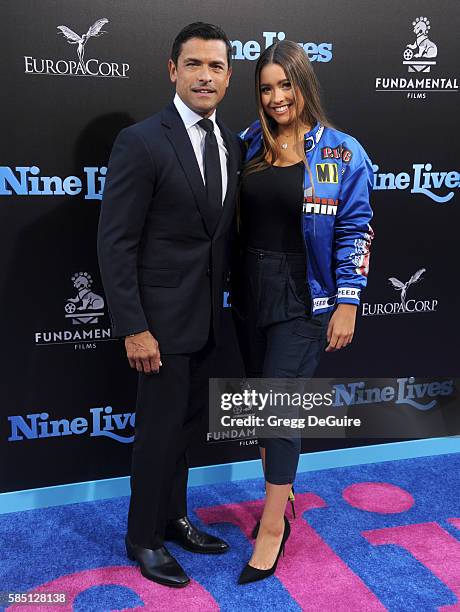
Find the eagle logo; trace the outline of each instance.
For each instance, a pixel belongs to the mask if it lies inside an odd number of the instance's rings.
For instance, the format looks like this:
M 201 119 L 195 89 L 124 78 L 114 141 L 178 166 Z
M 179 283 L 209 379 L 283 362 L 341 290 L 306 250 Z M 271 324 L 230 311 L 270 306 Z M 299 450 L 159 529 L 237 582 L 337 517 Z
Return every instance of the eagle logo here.
M 110 21 L 106 18 L 101 18 L 96 21 L 88 30 L 85 34 L 79 35 L 68 27 L 63 25 L 56 27 L 67 40 L 68 44 L 77 45 L 77 53 L 81 69 L 83 74 L 87 74 L 87 71 L 84 62 L 85 45 L 91 37 L 99 37 L 106 32 L 102 28 Z
M 388 279 L 390 283 L 394 288 L 396 290 L 401 292 L 401 300 L 402 308 L 405 313 L 406 309 L 406 296 L 409 286 L 418 282 L 422 279 L 423 274 L 427 271 L 424 267 L 413 274 L 407 282 L 405 283 L 393 277 L 391 277 Z

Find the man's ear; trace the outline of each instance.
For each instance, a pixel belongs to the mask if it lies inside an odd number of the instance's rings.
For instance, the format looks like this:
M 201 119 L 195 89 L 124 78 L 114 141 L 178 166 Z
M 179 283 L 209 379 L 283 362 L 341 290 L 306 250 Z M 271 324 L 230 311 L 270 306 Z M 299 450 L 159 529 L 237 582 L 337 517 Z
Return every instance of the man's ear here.
M 168 68 L 170 79 L 172 83 L 175 83 L 177 79 L 177 71 L 176 66 L 171 58 L 170 60 L 169 58 L 168 64 Z

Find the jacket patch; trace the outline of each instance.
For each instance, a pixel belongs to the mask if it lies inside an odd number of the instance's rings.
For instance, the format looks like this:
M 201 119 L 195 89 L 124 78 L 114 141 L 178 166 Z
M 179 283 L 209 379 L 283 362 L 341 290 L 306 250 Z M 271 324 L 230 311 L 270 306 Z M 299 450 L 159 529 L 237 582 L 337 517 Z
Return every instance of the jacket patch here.
M 344 163 L 349 163 L 351 160 L 353 155 L 352 152 L 341 145 L 333 148 L 329 147 L 325 147 L 321 148 L 321 154 L 323 159 L 342 159 Z
M 316 164 L 316 169 L 317 179 L 319 183 L 331 183 L 338 184 L 338 168 L 337 164 L 333 163 L 322 163 L 320 164 Z
M 337 212 L 337 207 L 340 201 L 329 198 L 323 198 L 315 197 L 313 202 L 312 196 L 308 196 L 304 199 L 303 210 L 303 214 L 310 213 L 331 215 L 335 216 Z
M 338 288 L 338 292 L 337 294 L 338 298 L 347 298 L 359 300 L 360 294 L 360 288 L 340 287 Z

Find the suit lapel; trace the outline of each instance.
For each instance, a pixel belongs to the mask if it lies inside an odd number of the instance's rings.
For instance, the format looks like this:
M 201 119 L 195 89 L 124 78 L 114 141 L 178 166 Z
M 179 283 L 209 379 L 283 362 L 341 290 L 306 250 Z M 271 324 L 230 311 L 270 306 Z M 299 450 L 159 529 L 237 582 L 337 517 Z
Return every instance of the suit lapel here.
M 218 224 L 216 230 L 215 235 L 217 235 L 225 230 L 233 216 L 235 207 L 236 191 L 238 183 L 239 157 L 240 152 L 236 144 L 234 135 L 222 124 L 218 122 L 219 127 L 227 149 L 228 154 L 227 159 L 227 188 L 223 206 L 223 210 Z
M 166 135 L 174 149 L 180 164 L 186 176 L 204 222 L 207 233 L 212 236 L 215 224 L 208 208 L 206 190 L 198 164 L 193 147 L 182 120 L 173 103 L 163 110 L 162 123 L 167 129 Z
M 215 236 L 225 230 L 234 213 L 236 191 L 238 183 L 238 176 L 240 152 L 233 135 L 225 126 L 218 122 L 228 153 L 227 162 L 227 189 L 222 212 L 216 227 L 215 220 L 215 214 L 209 210 L 206 190 L 191 141 L 182 120 L 173 103 L 172 103 L 162 111 L 162 124 L 167 128 L 165 132 L 167 137 L 174 149 L 179 162 L 188 181 L 199 211 L 203 219 L 206 230 L 210 237 Z

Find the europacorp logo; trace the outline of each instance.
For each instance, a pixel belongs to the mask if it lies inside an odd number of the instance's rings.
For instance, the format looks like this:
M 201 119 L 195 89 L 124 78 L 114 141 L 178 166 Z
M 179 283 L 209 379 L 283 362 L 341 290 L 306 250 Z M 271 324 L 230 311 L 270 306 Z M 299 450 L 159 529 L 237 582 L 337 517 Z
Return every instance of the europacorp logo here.
M 58 34 L 62 36 L 68 44 L 75 47 L 76 55 L 75 59 L 53 58 L 36 58 L 32 56 L 24 56 L 24 70 L 25 74 L 56 76 L 89 77 L 122 78 L 129 78 L 128 73 L 130 64 L 110 59 L 101 60 L 93 57 L 85 60 L 86 47 L 92 39 L 100 38 L 107 31 L 103 29 L 110 21 L 104 17 L 94 22 L 85 33 L 79 34 L 64 24 L 57 26 Z
M 233 50 L 232 58 L 235 60 L 248 60 L 253 61 L 258 59 L 262 51 L 277 41 L 281 41 L 286 39 L 286 34 L 282 31 L 279 32 L 267 31 L 262 32 L 262 40 L 250 40 L 246 41 L 238 40 L 232 40 L 231 43 Z M 333 57 L 333 46 L 332 42 L 299 42 L 298 44 L 304 49 L 311 62 L 330 62 Z
M 93 278 L 88 272 L 82 271 L 74 273 L 69 279 L 74 291 L 64 299 L 62 307 L 63 321 L 73 328 L 59 328 L 36 331 L 34 335 L 35 345 L 39 347 L 59 345 L 73 345 L 74 350 L 81 350 L 96 349 L 98 342 L 113 340 L 111 336 L 111 328 L 99 325 L 105 314 L 105 301 L 101 294 L 93 289 Z
M 436 311 L 438 306 L 438 299 L 433 298 L 432 296 L 421 299 L 415 299 L 411 297 L 411 287 L 423 280 L 423 276 L 426 271 L 424 267 L 415 272 L 407 279 L 399 279 L 393 276 L 388 278 L 389 285 L 399 294 L 399 301 L 392 301 L 388 300 L 377 303 L 362 302 L 362 316 L 376 316 L 405 314 L 426 313 L 431 313 Z
M 24 415 L 8 416 L 9 430 L 8 442 L 18 442 L 28 440 L 33 440 L 89 434 L 90 437 L 108 437 L 120 443 L 131 443 L 134 439 L 133 429 L 135 424 L 135 412 L 114 413 L 112 406 L 90 408 L 88 415 L 71 418 L 52 418 L 48 412 L 41 412 Z
M 375 80 L 375 91 L 380 92 L 405 92 L 408 99 L 427 99 L 427 93 L 438 92 L 459 92 L 458 79 L 450 75 L 438 73 L 431 77 L 424 76 L 430 73 L 436 67 L 438 55 L 438 44 L 432 40 L 430 32 L 431 28 L 430 20 L 424 16 L 419 16 L 412 23 L 412 29 L 414 37 L 402 50 L 401 67 L 407 75 L 378 76 Z

